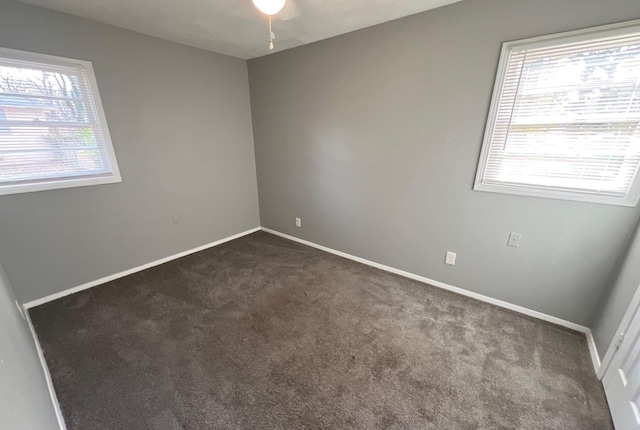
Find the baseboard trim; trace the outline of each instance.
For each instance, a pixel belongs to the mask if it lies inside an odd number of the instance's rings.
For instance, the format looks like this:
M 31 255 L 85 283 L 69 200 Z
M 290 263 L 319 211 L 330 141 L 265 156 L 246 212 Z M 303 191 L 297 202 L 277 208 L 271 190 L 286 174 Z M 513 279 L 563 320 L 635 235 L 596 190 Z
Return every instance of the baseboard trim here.
M 596 371 L 598 379 L 602 380 L 612 361 L 614 356 L 618 350 L 615 345 L 615 341 L 618 337 L 624 331 L 618 330 L 607 351 L 601 362 L 601 364 L 597 372 Z M 623 324 L 620 324 L 620 327 L 624 327 Z
M 23 304 L 29 325 L 41 355 L 40 348 L 28 314 L 29 309 L 72 294 L 97 286 L 152 267 L 216 246 L 261 230 L 335 255 L 430 285 L 468 297 L 491 304 L 558 325 L 586 334 L 592 360 L 596 374 L 601 368 L 600 361 L 591 330 L 587 327 L 540 312 L 451 285 L 375 262 L 302 239 L 265 227 L 257 227 L 219 240 L 139 266 L 111 275 L 53 294 Z M 43 365 L 47 374 L 49 374 L 42 354 Z M 52 384 L 49 391 L 53 390 Z M 55 397 L 55 392 L 51 395 Z
M 597 375 L 598 375 L 601 367 L 601 363 L 594 337 L 593 336 L 592 332 L 588 327 L 586 334 L 587 342 L 594 369 Z
M 139 266 L 111 275 L 56 293 L 23 304 L 23 307 L 28 310 L 29 309 L 72 294 L 112 281 L 123 277 L 185 256 L 207 249 L 217 246 L 230 241 L 261 230 L 261 226 L 207 244 L 182 252 Z
M 446 290 L 523 314 L 577 331 L 586 335 L 594 368 L 597 373 L 599 366 L 599 360 L 591 332 L 589 328 L 572 322 L 517 305 L 457 287 L 438 281 L 388 266 L 346 253 L 280 232 L 263 226 L 261 230 L 317 249 L 373 267 Z
M 48 389 L 54 409 L 60 430 L 67 430 L 66 425 L 54 387 L 49 369 L 46 362 L 41 346 L 31 319 L 28 310 L 25 309 L 24 313 L 23 313 L 35 344 L 36 349 L 44 374 Z

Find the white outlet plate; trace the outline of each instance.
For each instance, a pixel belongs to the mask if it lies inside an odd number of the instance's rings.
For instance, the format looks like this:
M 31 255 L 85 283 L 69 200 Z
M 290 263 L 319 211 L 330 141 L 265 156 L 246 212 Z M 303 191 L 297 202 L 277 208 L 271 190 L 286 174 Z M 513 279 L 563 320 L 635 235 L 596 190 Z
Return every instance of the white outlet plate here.
M 174 224 L 178 224 L 182 221 L 181 220 L 180 214 L 174 214 L 173 213 L 172 218 Z
M 510 233 L 507 245 L 510 247 L 518 248 L 520 244 L 521 237 L 522 235 L 518 233 Z
M 295 221 L 296 227 L 301 227 L 302 221 L 301 223 L 301 218 L 295 218 Z
M 451 265 L 455 265 L 457 254 L 454 252 L 447 251 L 445 259 L 445 264 Z

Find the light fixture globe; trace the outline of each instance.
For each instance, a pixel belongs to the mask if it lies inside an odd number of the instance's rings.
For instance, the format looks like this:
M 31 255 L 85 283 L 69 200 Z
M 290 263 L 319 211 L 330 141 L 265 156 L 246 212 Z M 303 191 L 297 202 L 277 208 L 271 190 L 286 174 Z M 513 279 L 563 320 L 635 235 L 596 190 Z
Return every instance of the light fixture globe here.
M 276 14 L 281 11 L 285 4 L 287 0 L 252 0 L 253 4 L 263 13 L 270 16 Z

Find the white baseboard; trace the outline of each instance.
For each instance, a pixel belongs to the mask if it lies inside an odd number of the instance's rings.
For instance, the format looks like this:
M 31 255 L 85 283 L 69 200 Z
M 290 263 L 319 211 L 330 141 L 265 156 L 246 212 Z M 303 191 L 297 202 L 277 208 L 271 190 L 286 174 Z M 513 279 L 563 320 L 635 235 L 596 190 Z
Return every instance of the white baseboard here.
M 54 387 L 50 373 L 39 341 L 29 314 L 28 309 L 23 313 L 34 341 L 37 352 L 44 374 L 47 385 L 54 409 L 60 430 L 67 430 L 66 425 Z
M 24 309 L 28 309 L 105 283 L 167 262 L 197 252 L 222 244 L 260 230 L 297 242 L 373 267 L 446 290 L 507 309 L 574 330 L 586 334 L 594 367 L 597 372 L 600 367 L 600 362 L 590 329 L 584 326 L 533 310 L 441 282 L 352 255 L 264 227 L 258 227 L 205 245 L 176 254 L 112 275 L 108 276 L 23 304 Z
M 599 375 L 600 367 L 601 367 L 601 363 L 600 359 L 592 332 L 590 329 L 587 329 L 586 336 L 592 362 L 596 375 Z M 601 379 L 601 377 L 598 378 Z
M 257 227 L 198 247 L 179 253 L 139 266 L 111 275 L 71 288 L 23 304 L 23 308 L 27 309 L 38 306 L 51 301 L 91 288 L 105 283 L 167 262 L 216 246 L 255 232 L 262 229 Z
M 618 350 L 615 340 L 617 340 L 620 333 L 623 333 L 623 331 L 619 329 L 616 333 L 616 337 L 614 339 L 611 343 L 601 362 L 601 364 L 597 372 L 597 377 L 602 380 L 612 361 L 614 356 Z M 623 324 L 621 322 L 620 327 L 623 327 Z
M 262 227 L 263 231 L 297 242 L 370 266 L 443 289 L 488 303 L 523 314 L 580 332 L 586 335 L 594 368 L 597 373 L 599 366 L 599 360 L 591 332 L 591 330 L 587 327 L 527 308 L 457 287 L 438 281 L 388 266 L 330 248 L 302 239 L 267 228 Z

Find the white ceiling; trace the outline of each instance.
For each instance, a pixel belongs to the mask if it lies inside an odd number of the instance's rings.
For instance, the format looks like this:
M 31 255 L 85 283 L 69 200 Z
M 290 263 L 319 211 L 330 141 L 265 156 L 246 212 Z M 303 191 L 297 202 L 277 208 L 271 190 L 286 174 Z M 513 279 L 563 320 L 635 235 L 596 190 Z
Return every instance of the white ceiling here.
M 27 3 L 79 16 L 177 42 L 244 59 L 253 58 L 269 54 L 267 17 L 257 11 L 250 0 L 19 0 Z M 286 6 L 274 19 L 274 30 L 276 34 L 276 51 L 282 50 L 309 43 L 456 2 L 461 0 L 287 0 Z

